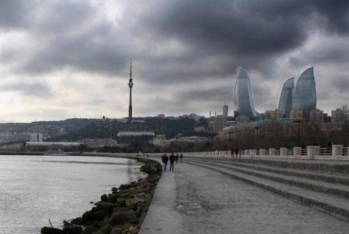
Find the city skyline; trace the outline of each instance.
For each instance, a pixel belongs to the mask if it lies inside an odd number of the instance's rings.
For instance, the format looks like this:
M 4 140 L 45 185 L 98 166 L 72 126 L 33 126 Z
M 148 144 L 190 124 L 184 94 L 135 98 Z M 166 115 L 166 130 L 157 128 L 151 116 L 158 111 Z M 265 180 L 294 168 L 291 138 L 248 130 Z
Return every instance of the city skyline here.
M 155 116 L 161 112 L 169 116 L 178 116 L 185 113 L 195 113 L 208 116 L 209 111 L 221 113 L 225 101 L 232 111 L 235 70 L 240 66 L 247 70 L 250 75 L 256 113 L 277 108 L 281 89 L 285 78 L 299 75 L 294 71 L 302 71 L 311 66 L 316 67 L 317 108 L 327 112 L 348 104 L 349 70 L 347 64 L 349 57 L 349 2 L 340 0 L 334 3 L 329 1 L 277 1 L 267 0 L 262 2 L 251 0 L 220 0 L 214 3 L 208 0 L 170 1 L 151 0 L 146 2 L 108 0 L 101 2 L 92 0 L 82 1 L 69 0 L 63 1 L 16 1 L 2 0 L 0 4 L 0 92 L 0 122 L 25 122 L 74 118 L 99 118 L 104 115 L 113 118 L 127 117 L 129 105 L 129 89 L 126 84 L 129 78 L 129 59 L 133 57 L 133 74 L 137 79 L 137 84 L 133 89 L 133 116 Z

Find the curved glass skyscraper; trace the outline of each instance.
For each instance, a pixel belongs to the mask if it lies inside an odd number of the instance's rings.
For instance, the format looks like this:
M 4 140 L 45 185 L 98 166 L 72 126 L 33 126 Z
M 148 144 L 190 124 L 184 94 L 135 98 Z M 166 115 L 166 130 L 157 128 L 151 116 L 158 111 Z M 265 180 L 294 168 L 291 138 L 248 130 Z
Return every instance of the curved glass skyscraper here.
M 316 109 L 316 87 L 313 69 L 313 67 L 311 67 L 304 71 L 299 78 L 297 82 L 296 88 L 294 94 L 292 109 L 297 110 L 301 110 L 306 113 L 308 113 L 312 110 Z
M 256 114 L 254 107 L 253 95 L 252 95 L 250 82 L 249 77 L 247 73 L 243 68 L 239 67 L 238 66 L 237 73 L 237 77 L 235 85 L 234 94 L 234 98 L 235 110 L 240 116 L 242 115 L 246 116 L 250 118 L 255 118 Z
M 279 101 L 278 108 L 280 110 L 282 110 L 283 114 L 284 115 L 289 116 L 290 112 L 292 109 L 293 95 L 295 86 L 294 83 L 294 79 L 293 77 L 286 80 L 282 88 L 282 89 Z

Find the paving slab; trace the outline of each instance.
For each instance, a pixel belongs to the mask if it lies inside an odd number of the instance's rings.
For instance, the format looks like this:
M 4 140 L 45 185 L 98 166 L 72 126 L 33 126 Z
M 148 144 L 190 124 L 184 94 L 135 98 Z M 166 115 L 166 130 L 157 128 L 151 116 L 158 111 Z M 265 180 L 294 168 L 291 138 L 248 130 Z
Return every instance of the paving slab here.
M 347 220 L 342 220 L 309 207 L 301 205 L 276 194 L 266 191 L 258 187 L 232 178 L 215 171 L 186 163 L 177 163 L 175 167 L 175 172 L 165 172 L 160 180 L 154 195 L 154 198 L 140 232 L 141 234 L 164 233 L 200 234 L 205 233 L 225 234 L 229 233 L 246 234 L 265 233 L 292 234 L 296 233 L 301 234 L 317 233 L 321 234 L 330 233 L 348 233 L 349 227 Z

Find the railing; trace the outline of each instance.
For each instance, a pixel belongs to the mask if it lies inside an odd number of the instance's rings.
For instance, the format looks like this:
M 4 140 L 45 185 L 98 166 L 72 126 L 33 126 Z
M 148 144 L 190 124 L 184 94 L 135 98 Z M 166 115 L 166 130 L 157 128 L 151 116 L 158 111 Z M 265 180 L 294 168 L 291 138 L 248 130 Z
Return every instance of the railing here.
M 338 145 L 333 145 L 332 148 L 319 148 L 319 146 L 309 146 L 305 148 L 296 147 L 292 149 L 283 148 L 279 149 L 267 149 L 263 150 L 247 149 L 240 152 L 242 158 L 268 158 L 293 159 L 328 160 L 349 160 L 349 148 Z M 218 151 L 196 152 L 174 152 L 179 155 L 183 154 L 185 158 L 188 157 L 195 157 L 220 158 L 231 158 L 233 157 L 230 151 Z M 147 157 L 147 155 L 155 157 L 161 157 L 162 153 L 122 153 L 112 153 L 108 156 L 115 157 L 120 157 L 129 156 L 134 157 L 138 156 L 143 157 Z M 168 155 L 172 154 L 169 151 L 167 154 Z M 101 153 L 101 154 L 105 155 L 105 153 Z M 234 157 L 236 157 L 235 154 L 234 152 Z
M 300 159 L 306 159 L 317 160 L 315 159 L 324 160 L 349 160 L 349 148 L 338 145 L 333 145 L 332 148 L 321 148 L 318 146 L 309 146 L 305 148 L 296 147 L 292 149 L 283 148 L 279 149 L 258 149 L 260 150 L 252 149 L 246 149 L 240 152 L 241 156 L 244 158 L 267 158 Z M 195 157 L 223 158 L 230 158 L 235 157 L 235 153 L 232 155 L 230 151 L 211 151 L 207 152 L 178 152 L 178 154 L 183 154 L 184 156 Z

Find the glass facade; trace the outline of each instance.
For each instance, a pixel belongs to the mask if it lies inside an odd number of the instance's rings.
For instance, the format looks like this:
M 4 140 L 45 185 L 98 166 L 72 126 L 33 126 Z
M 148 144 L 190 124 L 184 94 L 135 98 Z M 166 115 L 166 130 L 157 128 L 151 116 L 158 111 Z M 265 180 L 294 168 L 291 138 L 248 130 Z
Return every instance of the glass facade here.
M 279 101 L 278 108 L 279 109 L 282 111 L 283 115 L 287 116 L 288 117 L 292 108 L 293 96 L 295 87 L 294 83 L 294 79 L 293 77 L 286 80 L 282 88 L 282 89 Z
M 234 92 L 234 97 L 235 111 L 241 116 L 243 115 L 253 119 L 256 115 L 256 113 L 254 107 L 253 95 L 252 95 L 250 82 L 249 77 L 247 73 L 243 68 L 239 67 L 237 70 L 237 75 Z
M 316 109 L 316 87 L 313 69 L 313 67 L 311 67 L 304 71 L 298 79 L 294 94 L 293 100 L 292 109 L 297 110 L 301 110 L 305 113 L 309 113 L 312 110 Z

